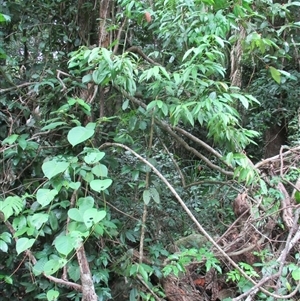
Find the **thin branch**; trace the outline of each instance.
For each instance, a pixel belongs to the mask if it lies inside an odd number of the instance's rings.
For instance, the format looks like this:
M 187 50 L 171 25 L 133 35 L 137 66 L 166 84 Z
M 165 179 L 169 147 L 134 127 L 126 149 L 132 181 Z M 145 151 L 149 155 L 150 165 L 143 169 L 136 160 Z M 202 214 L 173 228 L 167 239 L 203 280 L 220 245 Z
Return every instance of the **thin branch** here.
M 122 144 L 118 143 L 111 143 L 107 142 L 100 146 L 100 150 L 107 147 L 119 147 L 125 149 L 130 152 L 136 157 L 151 168 L 154 174 L 156 174 L 166 185 L 178 201 L 181 206 L 200 231 L 207 239 L 207 240 L 213 244 L 213 245 L 230 264 L 245 278 L 257 287 L 264 293 L 275 298 L 280 298 L 287 299 L 289 295 L 285 296 L 282 296 L 271 293 L 267 290 L 261 287 L 261 282 L 258 283 L 245 273 L 235 261 L 229 257 L 226 253 L 215 241 L 200 224 L 173 187 L 163 175 L 148 161 L 134 151 L 130 148 Z M 267 281 L 263 281 L 264 284 Z
M 12 87 L 4 89 L 0 89 L 0 93 L 2 93 L 10 91 L 16 89 L 22 88 L 28 86 L 35 85 L 33 84 L 38 84 L 38 82 L 26 82 L 28 83 L 19 84 L 21 85 L 16 85 Z

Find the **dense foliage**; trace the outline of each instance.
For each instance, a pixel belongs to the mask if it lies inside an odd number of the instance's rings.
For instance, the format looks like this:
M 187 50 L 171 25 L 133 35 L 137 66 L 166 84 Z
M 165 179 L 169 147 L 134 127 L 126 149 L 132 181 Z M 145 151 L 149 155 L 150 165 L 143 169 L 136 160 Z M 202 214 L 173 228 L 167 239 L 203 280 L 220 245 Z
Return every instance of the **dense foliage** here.
M 1 269 L 0 278 L 1 300 L 170 300 L 239 300 L 254 297 L 258 300 L 296 300 L 299 296 L 300 184 L 299 177 L 300 125 L 299 121 L 300 39 L 300 3 L 296 1 L 285 3 L 269 1 L 158 0 L 154 1 L 106 0 L 91 2 L 85 0 L 47 1 L 0 1 L 0 122 L 1 156 L 0 235 Z

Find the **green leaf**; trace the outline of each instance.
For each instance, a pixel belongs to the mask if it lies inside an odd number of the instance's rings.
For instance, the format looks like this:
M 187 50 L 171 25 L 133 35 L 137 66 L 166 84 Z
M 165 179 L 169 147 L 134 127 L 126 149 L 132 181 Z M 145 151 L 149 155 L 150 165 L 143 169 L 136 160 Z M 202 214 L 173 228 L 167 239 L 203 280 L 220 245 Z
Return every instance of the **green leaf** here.
M 23 237 L 19 239 L 18 239 L 16 243 L 16 250 L 18 255 L 24 251 L 30 248 L 34 244 L 35 240 L 36 239 L 29 239 L 27 238 Z
M 11 21 L 11 17 L 7 15 L 0 13 L 0 23 L 6 22 L 10 22 Z
M 83 222 L 83 218 L 80 212 L 77 208 L 71 208 L 73 209 L 69 209 L 68 212 L 68 216 L 73 220 L 79 222 Z
M 84 161 L 88 164 L 94 164 L 99 162 L 105 155 L 105 153 L 103 152 L 101 152 L 95 149 L 96 150 L 91 151 L 84 157 Z
M 300 202 L 300 192 L 298 191 L 296 191 L 294 195 L 295 200 L 298 205 Z
M 7 243 L 2 240 L 0 240 L 0 250 L 3 252 L 7 253 L 8 249 L 8 247 Z
M 47 261 L 48 261 L 47 257 L 41 257 L 43 258 L 39 259 L 33 267 L 33 272 L 35 276 L 37 276 L 43 273 L 44 269 L 44 266 Z
M 92 173 L 98 177 L 107 177 L 108 173 L 108 170 L 106 166 L 102 164 L 99 164 L 95 165 L 92 169 Z
M 148 205 L 151 199 L 151 194 L 149 189 L 145 190 L 144 189 L 143 196 L 143 200 L 146 205 Z
M 6 243 L 10 243 L 11 241 L 11 234 L 7 232 L 3 232 L 0 236 L 0 239 L 6 242 Z
M 54 301 L 58 300 L 59 294 L 59 292 L 55 290 L 52 289 L 48 291 L 47 294 L 47 300 L 50 301 Z
M 300 279 L 300 268 L 298 268 L 292 271 L 292 277 L 295 281 L 299 281 Z
M 42 188 L 38 190 L 36 195 L 37 201 L 42 207 L 44 207 L 46 206 L 53 201 L 53 200 L 58 193 L 58 191 L 54 189 L 50 190 L 51 189 L 42 189 Z
M 59 161 L 56 159 L 54 159 L 43 163 L 42 168 L 44 174 L 49 180 L 55 176 L 63 172 L 69 167 L 70 163 L 65 161 Z
M 66 125 L 68 123 L 60 121 L 58 122 L 53 122 L 47 125 L 42 128 L 41 127 L 41 131 L 45 131 L 54 129 L 62 125 Z
M 279 84 L 280 84 L 281 80 L 281 74 L 278 70 L 271 66 L 269 66 L 269 69 L 271 73 L 272 78 Z
M 45 213 L 37 213 L 32 216 L 29 216 L 28 219 L 29 225 L 34 227 L 35 229 L 39 230 L 42 226 L 42 225 L 48 221 L 49 215 Z
M 152 187 L 150 189 L 151 196 L 154 201 L 158 204 L 160 203 L 160 197 L 158 191 L 157 192 L 156 188 Z
M 1 210 L 4 216 L 5 220 L 5 221 L 11 216 L 14 214 L 16 215 L 20 213 L 23 210 L 24 206 L 23 202 L 21 198 L 17 196 L 8 196 L 4 201 L 0 201 L 0 212 Z
M 47 275 L 51 275 L 55 273 L 56 272 L 67 263 L 67 260 L 65 259 L 59 258 L 61 259 L 52 259 L 45 263 L 44 268 L 44 273 Z
M 49 221 L 51 229 L 55 231 L 58 229 L 58 219 L 56 215 L 53 211 L 50 211 L 49 214 Z
M 87 197 L 83 197 L 79 198 L 77 204 L 79 208 L 80 212 L 83 212 L 88 209 L 93 207 L 95 202 L 93 198 L 94 197 L 88 196 Z
M 90 183 L 91 190 L 92 188 L 93 190 L 98 192 L 103 191 L 109 187 L 112 183 L 112 180 L 110 179 L 101 180 L 99 179 L 95 179 L 97 180 L 92 180 Z
M 6 138 L 2 141 L 2 145 L 8 144 L 11 145 L 14 143 L 15 143 L 15 142 L 19 136 L 20 135 L 14 134 Z
M 62 235 L 58 237 L 57 237 L 54 242 L 54 245 L 57 251 L 61 254 L 65 256 L 68 256 L 69 253 L 74 250 L 74 239 L 73 239 L 69 236 Z
M 80 188 L 81 184 L 80 182 L 70 182 L 69 185 L 70 188 L 74 190 L 78 190 Z
M 98 210 L 94 208 L 89 208 L 91 209 L 86 210 L 83 215 L 83 219 L 85 224 L 87 228 L 89 228 L 95 224 L 99 223 L 106 215 L 106 211 L 98 211 Z
M 91 128 L 87 128 L 80 126 L 78 126 L 73 128 L 68 132 L 67 138 L 70 144 L 73 146 L 77 145 L 85 141 L 93 136 L 95 131 Z

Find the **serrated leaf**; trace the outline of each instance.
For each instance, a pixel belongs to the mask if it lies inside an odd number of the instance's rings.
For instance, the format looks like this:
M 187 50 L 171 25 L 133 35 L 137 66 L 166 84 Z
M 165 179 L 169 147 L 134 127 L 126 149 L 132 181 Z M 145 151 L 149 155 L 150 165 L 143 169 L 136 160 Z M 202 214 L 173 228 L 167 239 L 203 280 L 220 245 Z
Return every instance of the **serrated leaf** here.
M 55 176 L 63 172 L 69 167 L 70 163 L 65 161 L 58 161 L 54 159 L 43 163 L 42 168 L 44 174 L 49 180 L 53 178 Z
M 36 196 L 37 202 L 43 207 L 47 206 L 48 204 L 52 202 L 55 197 L 58 193 L 58 191 L 54 189 L 50 190 L 51 189 L 42 189 L 42 188 L 38 190 Z
M 30 248 L 34 244 L 35 240 L 36 239 L 29 239 L 27 238 L 23 237 L 19 239 L 18 239 L 16 243 L 16 250 L 18 255 L 24 251 Z
M 112 180 L 110 179 L 101 180 L 99 179 L 95 179 L 97 180 L 92 180 L 90 183 L 91 190 L 92 188 L 93 190 L 98 192 L 102 191 L 106 189 L 112 184 Z
M 69 236 L 64 236 L 64 235 L 56 238 L 54 242 L 54 245 L 57 251 L 61 254 L 65 256 L 69 256 L 68 255 L 72 250 L 74 250 L 74 240 Z
M 73 128 L 68 132 L 67 138 L 70 144 L 73 146 L 77 145 L 85 141 L 93 136 L 95 131 L 91 128 L 87 128 L 80 126 L 78 126 Z

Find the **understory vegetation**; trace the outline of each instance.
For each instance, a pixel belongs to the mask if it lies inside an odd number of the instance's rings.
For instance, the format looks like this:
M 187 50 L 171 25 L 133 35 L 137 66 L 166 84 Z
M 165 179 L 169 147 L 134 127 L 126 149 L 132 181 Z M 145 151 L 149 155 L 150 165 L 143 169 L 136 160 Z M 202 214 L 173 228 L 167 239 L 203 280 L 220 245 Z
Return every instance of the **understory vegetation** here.
M 300 54 L 300 2 L 296 1 L 214 0 L 101 0 L 97 1 L 75 0 L 39 1 L 33 0 L 0 0 L 0 139 L 1 143 L 0 192 L 0 300 L 72 300 L 79 301 L 116 300 L 182 301 L 251 300 L 299 300 L 300 296 L 300 163 Z

